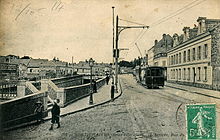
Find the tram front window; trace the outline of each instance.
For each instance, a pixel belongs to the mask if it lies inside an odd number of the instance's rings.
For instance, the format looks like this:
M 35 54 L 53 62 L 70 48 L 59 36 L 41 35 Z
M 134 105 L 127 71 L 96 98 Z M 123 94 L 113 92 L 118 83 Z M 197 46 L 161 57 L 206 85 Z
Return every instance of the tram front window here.
M 160 69 L 152 69 L 151 72 L 151 76 L 162 76 L 163 74 L 162 75 L 162 70 Z

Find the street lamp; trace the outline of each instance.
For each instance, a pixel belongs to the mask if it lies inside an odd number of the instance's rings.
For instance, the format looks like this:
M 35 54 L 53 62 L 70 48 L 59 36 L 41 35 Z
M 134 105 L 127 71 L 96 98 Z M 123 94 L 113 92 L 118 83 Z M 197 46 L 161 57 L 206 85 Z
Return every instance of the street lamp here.
M 91 57 L 89 60 L 90 72 L 90 93 L 89 104 L 93 104 L 93 96 L 92 93 L 93 95 L 92 82 L 92 68 L 94 65 L 94 61 Z

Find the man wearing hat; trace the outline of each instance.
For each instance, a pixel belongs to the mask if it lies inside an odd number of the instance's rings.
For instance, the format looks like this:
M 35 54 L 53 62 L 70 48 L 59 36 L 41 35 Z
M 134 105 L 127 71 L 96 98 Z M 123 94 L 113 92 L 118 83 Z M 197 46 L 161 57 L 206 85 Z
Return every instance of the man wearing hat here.
M 55 122 L 56 123 L 58 124 L 57 128 L 61 127 L 60 126 L 60 121 L 59 123 L 60 119 L 59 116 L 60 118 L 60 106 L 58 105 L 60 101 L 59 99 L 52 100 L 49 96 L 48 94 L 47 96 L 49 100 L 53 105 L 51 112 L 52 115 L 51 126 L 49 130 L 53 130 L 53 126 Z

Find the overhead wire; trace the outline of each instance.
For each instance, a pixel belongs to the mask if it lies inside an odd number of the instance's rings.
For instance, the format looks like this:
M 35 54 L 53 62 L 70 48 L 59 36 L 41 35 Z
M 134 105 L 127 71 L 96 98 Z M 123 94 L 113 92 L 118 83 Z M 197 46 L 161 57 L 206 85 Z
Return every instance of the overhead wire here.
M 196 0 L 188 4 L 176 11 L 172 13 L 167 16 L 164 17 L 153 23 L 149 26 L 151 28 L 156 26 L 176 16 L 186 11 L 187 10 L 192 8 L 200 4 L 205 1 L 207 0 L 203 0 L 199 2 L 198 1 L 200 0 Z M 129 46 L 132 45 L 134 45 L 135 42 L 136 44 L 138 40 L 139 41 L 143 37 L 147 30 L 143 31 L 145 30 L 143 28 L 139 34 L 138 34 L 136 38 L 133 42 L 129 44 Z M 123 19 L 119 19 L 119 20 L 135 24 L 141 25 L 145 25 L 147 24 L 143 24 L 127 20 Z M 149 29 L 148 27 L 147 29 Z M 199 3 L 196 3 L 197 2 Z
M 193 5 L 192 4 L 200 0 L 196 0 L 186 5 L 182 8 L 176 11 L 165 17 L 164 17 L 153 23 L 149 26 L 151 28 L 156 26 L 176 16 L 184 12 L 189 9 L 191 9 L 191 8 L 196 6 L 200 4 L 205 1 L 207 0 L 203 0 Z M 134 41 L 133 41 L 131 45 L 139 40 L 143 37 L 147 30 L 145 30 L 142 34 L 142 31 L 140 36 L 140 33 Z M 193 6 L 190 6 L 191 5 Z
M 165 19 L 173 14 L 175 14 L 175 13 L 180 11 L 186 8 L 192 4 L 200 0 L 196 0 L 188 4 L 174 12 L 173 12 L 166 16 L 160 19 L 153 23 L 151 24 L 154 24 L 163 20 L 164 19 Z
M 127 20 L 119 18 L 119 20 L 124 21 L 130 23 L 139 25 L 146 26 L 145 24 L 140 23 Z M 137 37 L 139 37 L 142 33 L 144 29 L 145 28 L 143 28 L 140 33 L 139 33 Z M 131 42 L 129 46 L 134 43 L 133 41 L 132 44 Z
M 158 25 L 170 19 L 171 18 L 172 18 L 186 11 L 187 10 L 192 8 L 200 4 L 205 1 L 207 0 L 203 0 L 199 2 L 194 5 L 191 6 L 182 11 L 178 12 L 176 13 L 178 14 L 171 15 L 173 16 L 166 18 L 168 19 L 163 20 L 158 23 L 154 24 L 151 25 L 151 27 Z
M 131 21 L 119 18 L 119 20 L 131 23 L 139 25 L 146 25 L 144 24 L 143 24 Z

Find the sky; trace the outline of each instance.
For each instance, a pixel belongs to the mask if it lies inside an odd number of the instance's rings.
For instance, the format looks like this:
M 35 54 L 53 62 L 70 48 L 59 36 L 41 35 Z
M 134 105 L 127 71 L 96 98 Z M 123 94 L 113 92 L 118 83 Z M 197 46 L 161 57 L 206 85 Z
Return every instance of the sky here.
M 127 29 L 121 32 L 119 39 L 119 48 L 128 48 L 129 50 L 120 51 L 120 60 L 125 60 L 130 61 L 139 56 L 144 55 L 146 51 L 152 47 L 155 39 L 160 40 L 163 34 L 170 34 L 171 36 L 175 33 L 181 34 L 183 27 L 187 26 L 193 28 L 198 17 L 206 17 L 209 19 L 220 19 L 220 0 L 9 0 L 0 0 L 0 55 L 6 55 L 10 54 L 22 56 L 27 55 L 35 58 L 52 59 L 56 57 L 64 61 L 71 62 L 73 56 L 73 62 L 83 61 L 92 57 L 97 62 L 112 62 L 113 36 L 113 23 L 112 6 L 115 6 L 115 16 L 118 15 L 120 19 L 136 22 L 151 27 L 148 29 Z M 137 24 L 119 20 L 119 25 L 132 26 L 137 26 Z M 136 46 L 133 44 L 137 43 L 141 52 L 140 54 Z

